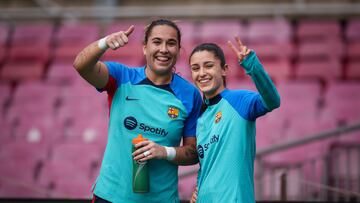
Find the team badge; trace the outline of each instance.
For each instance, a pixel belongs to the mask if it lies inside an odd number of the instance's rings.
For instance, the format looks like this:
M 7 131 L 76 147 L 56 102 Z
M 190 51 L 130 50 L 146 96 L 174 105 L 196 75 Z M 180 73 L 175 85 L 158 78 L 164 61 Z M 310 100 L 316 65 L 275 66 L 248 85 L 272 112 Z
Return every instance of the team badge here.
M 167 112 L 169 117 L 173 119 L 177 118 L 179 114 L 179 109 L 175 107 L 171 106 L 168 108 L 168 112 Z
M 216 114 L 215 119 L 215 123 L 217 123 L 221 120 L 222 116 L 222 112 L 220 111 Z

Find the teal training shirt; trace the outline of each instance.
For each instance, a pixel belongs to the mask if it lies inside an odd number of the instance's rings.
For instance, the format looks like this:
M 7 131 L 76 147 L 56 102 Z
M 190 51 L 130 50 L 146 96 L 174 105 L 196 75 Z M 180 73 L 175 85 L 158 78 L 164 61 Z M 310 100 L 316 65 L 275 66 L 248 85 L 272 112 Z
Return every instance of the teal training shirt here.
M 204 101 L 207 107 L 198 119 L 197 128 L 197 147 L 200 163 L 200 167 L 198 177 L 198 194 L 197 203 L 212 203 L 223 202 L 230 203 L 234 202 L 245 203 L 251 203 L 255 202 L 254 191 L 254 163 L 256 152 L 256 146 L 255 137 L 256 133 L 255 122 L 256 118 L 265 114 L 280 105 L 280 99 L 275 87 L 266 73 L 263 69 L 253 50 L 250 55 L 244 60 L 242 64 L 255 83 L 261 95 L 258 93 L 246 90 L 230 90 L 226 89 L 213 98 Z M 266 93 L 265 97 L 262 95 Z
M 156 202 L 179 202 L 178 191 L 178 166 L 166 160 L 149 160 L 150 189 L 150 193 L 133 193 L 132 188 L 132 158 L 131 151 L 132 147 L 131 140 L 140 134 L 162 146 L 179 146 L 182 137 L 196 136 L 196 121 L 199 115 L 201 103 L 201 98 L 200 94 L 196 88 L 188 82 L 174 73 L 170 84 L 157 86 L 147 79 L 145 73 L 145 67 L 135 68 L 130 68 L 122 64 L 111 62 L 105 62 L 109 72 L 109 80 L 104 90 L 108 91 L 110 112 L 108 139 L 99 175 L 95 184 L 94 194 L 106 200 L 116 203 L 145 202 L 149 203 Z

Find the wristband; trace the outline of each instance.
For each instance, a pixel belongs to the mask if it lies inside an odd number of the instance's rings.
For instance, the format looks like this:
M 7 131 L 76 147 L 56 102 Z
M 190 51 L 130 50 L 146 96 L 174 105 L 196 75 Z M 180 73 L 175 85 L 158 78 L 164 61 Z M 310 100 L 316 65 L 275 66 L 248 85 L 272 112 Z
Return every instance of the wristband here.
M 166 159 L 170 161 L 174 159 L 176 155 L 176 151 L 174 147 L 165 147 L 166 153 L 167 151 L 167 155 Z
M 101 39 L 98 41 L 98 46 L 100 49 L 105 51 L 106 50 L 109 48 L 107 44 L 106 45 L 106 41 L 107 37 L 105 37 Z

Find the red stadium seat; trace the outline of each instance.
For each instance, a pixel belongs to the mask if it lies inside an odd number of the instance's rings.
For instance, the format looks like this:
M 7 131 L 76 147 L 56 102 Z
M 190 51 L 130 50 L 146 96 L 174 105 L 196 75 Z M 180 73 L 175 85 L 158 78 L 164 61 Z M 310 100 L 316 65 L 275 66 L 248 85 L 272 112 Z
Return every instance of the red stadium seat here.
M 238 36 L 242 39 L 245 40 L 247 36 L 245 31 L 244 33 L 244 29 L 240 21 L 234 20 L 208 20 L 202 22 L 199 27 L 199 42 L 209 42 L 216 43 L 222 46 L 224 50 L 226 47 L 227 49 L 226 44 L 228 40 L 234 40 L 234 36 Z
M 98 114 L 91 119 L 87 119 L 84 122 L 85 115 L 83 118 L 75 117 L 72 124 L 66 127 L 64 133 L 64 140 L 69 143 L 73 143 L 88 144 L 94 143 L 101 147 L 105 147 L 107 140 L 108 117 L 107 113 L 102 115 Z
M 35 198 L 46 197 L 47 189 L 43 187 L 37 186 L 35 182 L 35 176 L 36 172 L 34 165 L 28 162 L 10 160 L 3 163 L 0 167 L 1 178 L 0 179 L 0 198 L 30 198 L 28 197 Z
M 7 53 L 7 49 L 3 46 L 0 45 L 0 63 L 3 63 L 3 61 L 6 57 Z
M 270 164 L 281 164 L 288 165 L 298 163 L 302 163 L 306 161 L 309 161 L 313 159 L 318 157 L 323 156 L 328 152 L 329 144 L 330 146 L 330 141 L 323 140 L 323 141 L 316 142 L 297 147 L 292 148 L 276 153 L 274 153 L 270 155 L 265 157 L 265 161 Z M 310 153 L 305 153 L 307 152 L 312 152 Z M 285 141 L 285 138 L 284 140 L 281 141 Z
M 264 61 L 260 59 L 266 71 L 270 76 L 272 78 L 277 81 L 287 80 L 291 75 L 291 65 L 289 60 L 268 60 L 270 61 L 264 60 Z
M 42 45 L 49 46 L 52 35 L 53 27 L 51 24 L 45 24 L 47 23 L 40 24 L 36 24 L 33 23 L 29 24 L 17 24 L 14 31 L 12 41 L 12 46 L 25 46 L 37 44 Z
M 254 83 L 250 80 L 249 79 L 247 80 L 243 80 L 239 79 L 241 80 L 227 80 L 227 87 L 230 89 L 241 89 L 248 90 L 257 91 L 257 90 Z
M 24 83 L 19 85 L 14 94 L 13 100 L 7 112 L 6 117 L 7 121 L 8 121 L 16 126 L 12 133 L 15 138 L 29 140 L 40 140 L 46 143 L 52 142 L 53 138 L 57 137 L 60 132 L 59 125 L 55 119 L 56 106 L 58 90 L 58 87 L 50 85 L 46 83 Z
M 7 44 L 9 37 L 9 32 L 10 30 L 7 24 L 1 23 L 0 24 L 0 46 L 5 46 Z
M 290 61 L 292 58 L 295 52 L 293 44 L 290 42 L 284 43 L 286 42 L 282 43 L 249 43 L 248 47 L 254 50 L 261 61 L 265 60 L 269 61 L 274 60 L 286 60 Z
M 360 61 L 352 61 L 348 63 L 346 71 L 346 78 L 349 79 L 360 79 Z
M 3 117 L 4 116 L 5 106 L 6 102 L 10 99 L 11 88 L 9 84 L 3 83 L 5 84 L 0 84 L 0 117 Z
M 4 102 L 5 100 L 9 98 L 11 89 L 10 85 L 6 83 L 0 83 L 0 103 Z
M 273 78 L 282 80 L 287 78 L 292 75 L 290 66 L 290 62 L 294 54 L 294 47 L 292 41 L 292 33 L 291 28 L 289 24 L 282 21 L 252 21 L 249 27 L 249 35 L 248 33 L 249 42 L 247 45 L 249 48 L 254 50 L 268 72 Z M 281 34 L 279 34 L 278 30 L 282 30 Z
M 264 44 L 273 43 L 278 44 L 287 43 L 291 43 L 292 39 L 293 31 L 291 26 L 289 22 L 285 20 L 281 19 L 282 20 L 253 20 L 249 22 L 248 31 L 247 38 L 248 36 L 249 43 L 253 44 L 257 44 L 259 43 Z
M 51 192 L 50 195 L 51 198 L 72 199 L 91 199 L 93 195 L 92 188 L 93 182 L 88 180 L 80 180 L 82 181 L 74 180 L 64 180 L 60 178 L 54 182 L 54 188 Z
M 325 60 L 330 59 L 334 59 L 334 58 L 339 60 L 344 54 L 344 47 L 339 38 L 339 40 L 334 39 L 330 41 L 306 42 L 307 41 L 299 43 L 298 52 L 298 56 L 300 60 L 323 59 Z
M 348 60 L 348 62 L 345 74 L 347 79 L 359 79 L 360 77 L 360 64 L 359 60 L 360 56 L 360 20 L 356 19 L 352 19 L 354 20 L 348 20 L 345 34 L 347 43 L 346 50 L 346 57 Z
M 358 19 L 352 19 L 348 20 L 347 19 L 347 24 L 345 32 L 345 36 L 348 42 L 355 42 L 355 41 L 359 42 L 360 40 L 360 20 Z
M 52 30 L 53 28 L 51 24 L 20 24 L 15 26 L 14 34 L 13 34 L 10 53 L 10 60 L 25 59 L 37 59 L 45 63 L 48 59 L 50 51 L 50 45 L 52 34 Z
M 184 44 L 193 43 L 195 42 L 197 35 L 197 23 L 193 21 L 187 20 L 179 20 L 181 21 L 177 22 L 176 23 L 180 29 L 181 35 L 181 45 L 183 46 Z M 186 50 L 189 52 L 190 52 L 193 47 L 189 49 Z
M 296 78 L 304 78 L 302 79 L 309 78 L 314 78 L 326 80 L 331 81 L 341 77 L 342 73 L 341 70 L 340 61 L 334 60 L 311 60 L 309 61 L 299 61 L 296 65 Z
M 1 70 L 0 76 L 3 80 L 12 81 L 16 81 L 35 80 L 39 80 L 42 78 L 44 71 L 44 66 L 43 62 L 37 60 L 33 61 L 34 60 L 28 61 L 24 61 L 20 60 L 22 61 L 8 61 Z
M 61 102 L 62 104 L 58 112 L 57 118 L 61 123 L 68 122 L 75 123 L 77 119 L 81 120 L 84 118 L 92 119 L 90 118 L 98 118 L 102 115 L 104 116 L 108 116 L 108 109 L 107 95 L 104 93 L 98 93 L 95 88 L 89 85 L 84 86 L 73 86 L 70 88 L 64 88 L 61 98 Z
M 15 100 L 19 99 L 20 100 L 24 99 L 29 100 L 40 100 L 46 98 L 50 98 L 54 101 L 59 95 L 60 87 L 54 84 L 44 82 L 40 81 L 37 81 L 33 82 L 24 82 L 19 84 L 16 88 L 14 94 L 14 98 Z
M 295 31 L 300 42 L 307 41 L 326 41 L 329 39 L 337 39 L 341 36 L 341 32 L 340 25 L 337 21 L 327 20 L 320 21 L 308 20 L 300 20 L 298 24 L 298 29 Z
M 0 64 L 1 64 L 7 55 L 7 48 L 9 37 L 9 33 L 10 29 L 9 28 L 6 24 L 0 23 Z
M 86 98 L 84 97 L 91 97 L 95 100 L 88 102 L 101 102 L 98 100 L 103 100 L 101 94 L 102 96 L 101 92 L 99 95 L 99 93 L 95 88 L 90 85 L 86 83 L 76 83 L 76 84 L 68 86 L 65 86 L 65 87 L 61 89 L 61 93 L 60 95 L 61 99 L 66 100 L 73 101 L 74 101 L 77 99 L 82 99 L 83 102 Z M 99 96 L 100 96 L 100 98 L 96 98 Z M 64 105 L 65 103 L 65 101 L 64 101 Z
M 47 75 L 47 81 L 50 82 L 55 82 L 58 84 L 72 84 L 76 82 L 78 80 L 83 80 L 81 77 L 74 68 L 72 62 L 60 60 L 55 60 L 50 66 Z
M 339 123 L 348 123 L 350 124 L 355 122 L 359 120 L 360 118 L 360 110 L 358 106 L 359 101 L 349 102 L 345 103 L 337 100 L 330 104 L 325 107 L 322 113 L 325 116 L 330 117 L 334 119 Z
M 282 82 L 278 84 L 277 83 L 277 88 L 282 99 L 287 100 L 291 100 L 291 102 L 296 101 L 306 102 L 307 101 L 311 102 L 312 105 L 316 105 L 316 104 L 319 100 L 321 96 L 321 86 L 319 82 L 312 80 L 314 81 L 294 81 Z
M 360 54 L 360 39 L 359 41 L 349 42 L 346 47 L 346 58 L 352 61 L 356 61 L 359 60 Z
M 331 116 L 339 121 L 346 121 L 351 122 L 360 119 L 360 106 L 358 105 L 360 102 L 360 84 L 357 82 L 348 82 L 344 83 L 334 83 L 329 86 L 325 96 L 326 108 L 324 113 Z
M 9 49 L 9 57 L 1 72 L 1 76 L 0 77 L 6 80 L 38 80 L 42 77 L 44 70 L 44 65 L 48 62 L 51 50 L 50 45 L 52 33 L 52 24 L 20 24 L 15 26 L 14 34 L 12 35 L 11 46 Z
M 52 145 L 58 141 L 60 136 L 63 134 L 63 131 L 60 124 L 55 121 L 53 116 L 49 115 L 46 115 L 46 113 L 40 113 L 43 114 L 41 117 L 31 116 L 23 116 L 25 115 L 20 116 L 16 125 L 12 132 L 13 138 L 17 140 L 21 140 L 33 143 L 42 143 L 49 146 Z
M 358 82 L 340 82 L 331 84 L 330 85 L 327 90 L 325 97 L 326 97 L 326 102 L 328 103 L 336 100 L 333 99 L 335 98 L 340 98 L 338 99 L 344 102 L 353 101 L 360 101 L 360 83 Z
M 37 111 L 40 113 L 45 110 L 50 110 L 47 114 L 52 115 L 56 107 L 61 89 L 59 86 L 53 84 L 42 82 L 23 82 L 15 89 L 14 96 L 12 103 L 12 107 L 21 108 L 19 109 L 28 110 L 28 112 L 33 112 Z M 31 108 L 37 105 L 37 108 L 33 110 Z M 25 104 L 24 101 L 28 101 Z M 25 113 L 27 112 L 22 112 Z
M 319 111 L 319 107 L 318 107 L 321 96 L 321 87 L 319 83 L 315 81 L 291 81 L 287 82 L 283 82 L 276 84 L 281 98 L 281 107 L 278 109 L 265 116 L 265 119 L 270 119 L 271 122 L 267 122 L 267 128 L 271 128 L 272 125 L 276 126 L 280 124 L 280 127 L 276 128 L 281 137 L 276 140 L 279 140 L 286 138 L 289 134 L 294 136 L 292 130 L 289 131 L 289 128 L 301 126 L 303 124 L 305 125 L 309 123 L 304 123 L 303 120 L 316 120 L 316 117 Z M 306 131 L 305 135 L 309 135 L 311 131 Z M 311 122 L 310 124 L 309 130 L 313 126 Z M 264 133 L 268 133 L 265 127 Z
M 86 23 L 82 23 L 80 24 L 65 24 L 59 27 L 59 31 L 55 35 L 55 40 L 57 45 L 55 49 L 55 58 L 59 60 L 68 60 L 72 62 L 77 54 L 84 48 L 91 43 L 99 39 L 99 28 L 96 24 Z
M 25 121 L 27 120 L 31 122 L 35 119 L 40 119 L 44 117 L 45 117 L 49 118 L 54 117 L 55 110 L 54 105 L 51 100 L 47 99 L 45 99 L 41 101 L 31 100 L 30 101 L 25 103 L 18 101 L 17 102 L 12 104 L 12 105 L 9 109 L 6 115 L 6 119 L 11 122 Z
M 74 144 L 64 144 L 66 143 L 55 146 L 50 160 L 46 162 L 40 173 L 38 184 L 43 187 L 50 188 L 50 197 L 59 198 L 89 198 L 91 194 L 91 186 L 94 181 L 90 178 L 93 169 L 97 165 L 99 165 L 100 158 L 102 154 L 99 147 L 96 145 Z
M 92 179 L 90 178 L 92 169 L 100 163 L 98 163 L 102 154 L 98 146 L 96 145 L 74 144 L 61 144 L 55 147 L 52 153 L 51 159 L 47 162 L 45 164 L 41 171 L 38 183 L 40 185 L 51 189 L 50 196 L 56 198 L 89 198 L 91 194 Z
M 4 167 L 9 163 L 14 162 L 14 164 L 19 164 L 19 167 L 13 168 L 17 173 L 20 173 L 27 168 L 33 173 L 35 169 L 43 163 L 46 159 L 48 155 L 48 146 L 43 143 L 38 143 L 23 141 L 10 141 L 2 143 L 0 151 L 0 161 L 3 163 L 7 163 L 1 165 L 0 169 Z M 25 167 L 20 167 L 22 163 Z M 21 170 L 19 171 L 15 169 Z
M 283 140 L 285 132 L 284 123 L 285 125 L 283 118 L 281 114 L 279 114 L 278 110 L 275 110 L 275 111 L 268 114 L 261 118 L 257 119 L 256 128 L 257 126 L 256 139 L 256 143 L 257 149 L 261 149 L 273 145 L 273 144 L 281 142 L 281 140 Z
M 50 45 L 46 45 L 39 43 L 41 44 L 29 45 L 26 47 L 19 45 L 15 46 L 14 44 L 10 49 L 9 58 L 9 60 L 14 62 L 15 61 L 21 60 L 25 61 L 32 60 L 36 60 L 41 62 L 44 64 L 47 62 L 50 55 L 49 54 L 51 50 L 49 46 Z M 33 51 L 36 50 L 38 51 Z
M 66 198 L 71 199 L 88 198 L 91 193 L 91 185 L 92 183 L 89 177 L 89 171 L 86 171 L 82 168 L 68 162 L 58 162 L 48 161 L 41 170 L 40 173 L 39 179 L 37 184 L 42 187 L 48 188 L 49 193 L 48 195 L 53 198 Z M 88 193 L 83 192 L 88 190 Z
M 90 173 L 91 167 L 95 164 L 99 162 L 102 156 L 102 152 L 100 147 L 96 144 L 77 143 L 68 143 L 64 143 L 56 145 L 53 149 L 51 157 L 51 163 L 61 163 L 64 165 L 73 165 L 85 172 L 89 177 Z
M 308 119 L 308 117 L 313 118 L 319 110 L 318 104 L 319 104 L 321 96 L 321 87 L 319 83 L 315 81 L 291 81 L 289 82 L 282 82 L 277 85 L 279 93 L 281 97 L 281 107 L 279 110 L 288 121 L 289 122 L 298 122 L 304 118 Z M 306 109 L 306 111 L 303 110 Z
M 337 126 L 336 120 L 327 118 L 324 116 L 307 116 L 309 117 L 304 117 L 300 119 L 294 118 L 291 122 L 288 131 L 286 132 L 288 139 L 294 139 L 298 138 L 299 139 L 305 136 L 309 136 L 313 135 L 336 128 Z M 334 140 L 332 139 L 327 139 L 327 141 L 322 141 L 323 145 Z
M 12 138 L 13 125 L 2 117 L 0 117 L 0 130 L 1 128 L 0 137 L 0 143 L 5 143 L 10 141 L 13 137 Z
M 52 102 L 54 103 L 59 96 L 60 87 L 57 86 L 53 84 L 37 81 L 33 82 L 26 82 L 19 84 L 15 90 L 14 95 L 14 103 L 24 103 L 24 101 L 35 101 L 40 102 L 43 100 L 47 100 L 51 103 Z

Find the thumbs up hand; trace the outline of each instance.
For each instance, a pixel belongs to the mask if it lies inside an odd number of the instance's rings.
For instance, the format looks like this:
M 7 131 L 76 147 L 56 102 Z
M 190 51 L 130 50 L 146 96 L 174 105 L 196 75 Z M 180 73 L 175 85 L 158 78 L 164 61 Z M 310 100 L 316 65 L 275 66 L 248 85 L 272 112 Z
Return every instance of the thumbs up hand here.
M 128 38 L 134 30 L 134 25 L 132 25 L 125 31 L 121 31 L 113 33 L 107 36 L 105 39 L 106 46 L 111 48 L 112 50 L 116 50 L 121 47 L 125 46 L 128 42 L 129 40 Z

